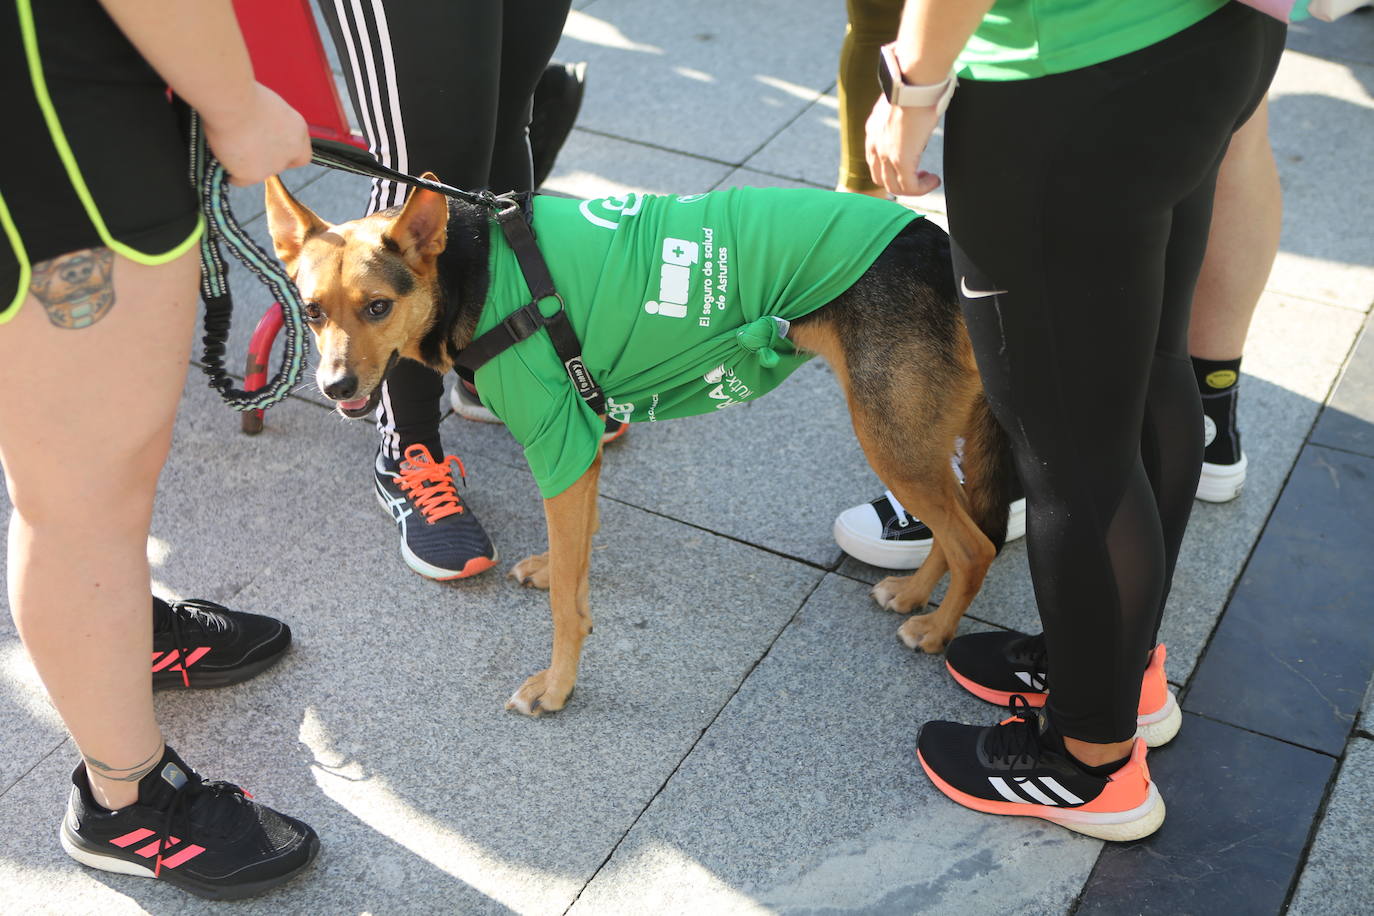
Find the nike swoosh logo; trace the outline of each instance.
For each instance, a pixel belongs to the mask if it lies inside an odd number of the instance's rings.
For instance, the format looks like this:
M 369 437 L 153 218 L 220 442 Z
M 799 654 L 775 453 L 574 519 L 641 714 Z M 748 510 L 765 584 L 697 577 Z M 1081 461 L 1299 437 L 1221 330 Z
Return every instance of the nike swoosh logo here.
M 1004 289 L 1000 290 L 973 290 L 969 288 L 966 281 L 966 277 L 961 277 L 960 285 L 962 294 L 965 298 L 972 299 L 989 297 L 1001 294 L 1006 294 L 1008 291 Z

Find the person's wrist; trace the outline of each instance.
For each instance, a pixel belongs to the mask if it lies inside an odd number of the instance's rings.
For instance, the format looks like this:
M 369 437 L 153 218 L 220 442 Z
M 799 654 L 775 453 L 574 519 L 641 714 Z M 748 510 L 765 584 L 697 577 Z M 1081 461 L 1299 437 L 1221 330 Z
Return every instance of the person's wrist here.
M 940 76 L 932 78 L 927 82 L 921 82 L 911 75 L 925 72 L 925 68 L 918 65 L 903 67 L 897 55 L 897 42 L 892 42 L 880 48 L 879 80 L 885 97 L 892 106 L 904 109 L 929 109 L 938 113 L 943 112 L 957 82 L 953 69 L 945 69 Z
M 189 98 L 185 100 L 195 108 L 207 125 L 218 130 L 235 130 L 252 122 L 258 112 L 259 94 L 259 84 L 251 80 L 246 87 L 238 86 L 217 91 L 214 97 L 199 102 Z

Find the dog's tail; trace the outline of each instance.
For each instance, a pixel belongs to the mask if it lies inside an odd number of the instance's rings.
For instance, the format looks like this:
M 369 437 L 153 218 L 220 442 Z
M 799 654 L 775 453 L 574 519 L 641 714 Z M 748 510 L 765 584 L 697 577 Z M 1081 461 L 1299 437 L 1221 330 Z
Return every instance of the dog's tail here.
M 966 430 L 962 464 L 965 477 L 964 492 L 972 519 L 1000 552 L 1006 537 L 1008 511 L 1015 471 L 1008 437 L 994 415 L 984 393 L 980 391 L 973 402 Z

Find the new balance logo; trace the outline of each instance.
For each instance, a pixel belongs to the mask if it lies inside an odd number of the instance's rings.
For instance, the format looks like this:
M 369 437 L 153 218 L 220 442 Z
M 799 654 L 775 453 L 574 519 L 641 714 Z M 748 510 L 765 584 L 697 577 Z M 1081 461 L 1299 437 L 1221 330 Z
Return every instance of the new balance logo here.
M 1052 776 L 1018 778 L 988 777 L 990 783 L 999 794 L 1008 801 L 1021 804 L 1037 803 L 1052 806 L 1077 806 L 1085 803 L 1079 798 L 1059 783 Z
M 137 855 L 150 859 L 159 854 L 160 842 L 152 829 L 140 828 L 109 841 L 113 846 L 125 849 L 150 838 L 153 840 L 134 850 Z M 183 846 L 181 840 L 175 837 L 170 837 L 161 850 L 165 857 L 160 860 L 160 867 L 175 868 L 194 858 L 205 851 L 205 847 L 188 843 Z
M 174 649 L 164 653 L 153 651 L 152 656 L 152 673 L 164 670 L 171 671 L 184 671 L 202 658 L 211 651 L 211 647 L 203 646 L 190 651 L 182 661 L 181 656 L 181 650 Z
M 644 311 L 650 314 L 676 318 L 686 318 L 691 276 L 691 266 L 699 261 L 699 245 L 695 242 L 669 237 L 663 240 L 659 295 L 658 301 L 649 301 L 644 304 Z

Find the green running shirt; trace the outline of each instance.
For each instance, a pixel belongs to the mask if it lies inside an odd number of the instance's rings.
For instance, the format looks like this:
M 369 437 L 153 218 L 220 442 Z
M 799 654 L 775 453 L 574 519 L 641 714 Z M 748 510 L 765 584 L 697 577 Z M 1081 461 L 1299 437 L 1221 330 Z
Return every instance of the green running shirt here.
M 653 421 L 706 413 L 748 401 L 773 389 L 808 358 L 785 338 L 788 322 L 823 307 L 854 283 L 915 214 L 897 203 L 830 191 L 741 188 L 678 196 L 638 195 L 582 201 L 543 196 L 535 199 L 533 228 L 582 349 L 586 366 L 607 397 L 607 413 L 623 421 Z M 576 481 L 592 464 L 605 426 L 574 390 L 546 332 L 540 331 L 481 366 L 474 377 L 482 399 L 522 445 L 530 468 L 545 498 L 555 496 Z M 476 331 L 478 336 L 530 301 L 530 295 L 513 252 L 495 227 L 491 234 L 490 288 Z M 558 304 L 549 298 L 540 307 L 549 315 Z
M 959 77 L 980 80 L 1008 80 L 1033 78 L 1082 68 L 1127 54 L 1163 40 L 1204 19 L 1222 7 L 1227 0 L 1027 0 L 996 0 L 959 56 L 956 65 Z

